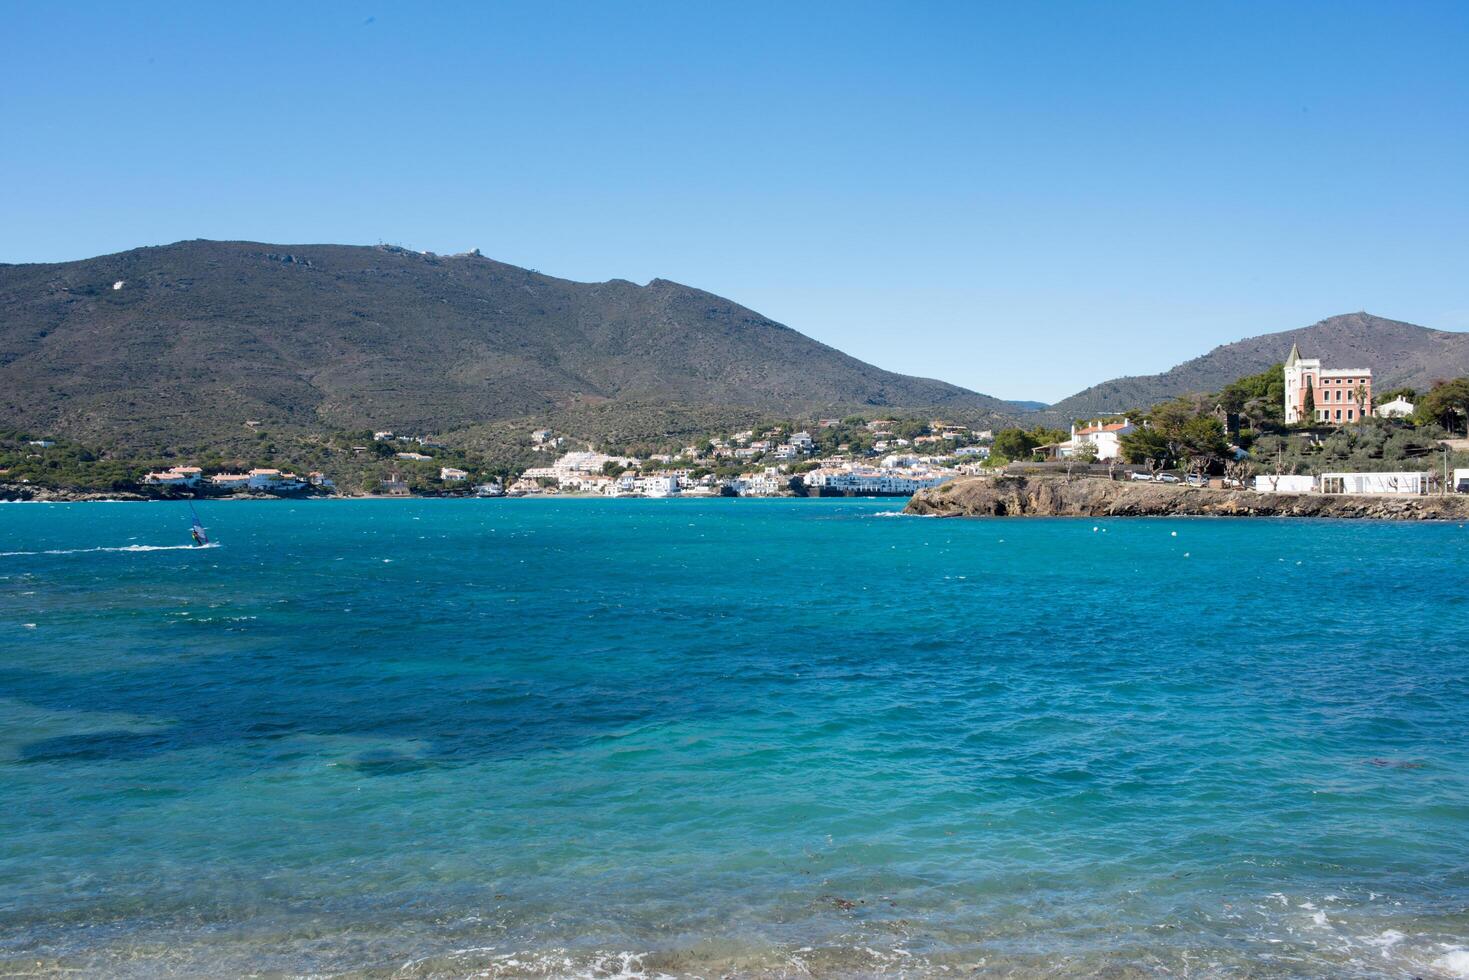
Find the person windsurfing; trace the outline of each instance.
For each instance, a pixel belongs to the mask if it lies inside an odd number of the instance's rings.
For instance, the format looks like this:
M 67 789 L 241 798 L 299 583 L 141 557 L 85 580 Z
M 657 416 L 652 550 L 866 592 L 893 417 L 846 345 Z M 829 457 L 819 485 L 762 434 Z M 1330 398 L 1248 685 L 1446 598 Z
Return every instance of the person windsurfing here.
M 207 533 L 191 503 L 190 508 L 193 518 L 191 530 L 191 536 L 195 546 L 200 547 L 206 546 L 210 543 Z

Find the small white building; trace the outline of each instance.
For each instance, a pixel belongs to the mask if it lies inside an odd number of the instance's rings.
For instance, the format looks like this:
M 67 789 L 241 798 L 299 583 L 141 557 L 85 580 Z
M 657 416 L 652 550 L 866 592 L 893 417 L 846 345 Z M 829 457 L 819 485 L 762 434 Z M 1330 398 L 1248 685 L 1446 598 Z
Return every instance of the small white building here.
M 296 474 L 285 472 L 272 468 L 256 468 L 249 472 L 247 485 L 249 489 L 278 493 L 294 492 L 305 488 L 307 484 L 298 478 Z
M 1254 489 L 1259 492 L 1304 493 L 1313 492 L 1316 488 L 1316 480 L 1314 476 L 1306 475 L 1293 475 L 1289 474 L 1277 475 L 1257 475 L 1254 479 Z
M 1413 416 L 1416 404 L 1400 396 L 1378 406 L 1372 414 L 1384 418 L 1401 418 Z
M 635 484 L 636 490 L 649 497 L 663 498 L 677 495 L 679 491 L 679 479 L 677 475 L 659 474 L 655 475 L 639 477 Z
M 55 441 L 44 439 L 38 439 L 36 440 L 30 440 L 28 445 L 46 449 L 51 448 L 55 446 Z
M 1135 431 L 1135 426 L 1125 417 L 1119 422 L 1109 422 L 1102 420 L 1079 427 L 1073 423 L 1071 427 L 1071 438 L 1057 446 L 1057 452 L 1063 458 L 1070 458 L 1087 445 L 1094 446 L 1098 461 L 1119 460 L 1122 456 L 1120 442 L 1121 438 Z
M 432 456 L 410 451 L 411 452 L 399 452 L 395 454 L 396 458 L 405 460 L 418 461 L 432 460 Z
M 461 482 L 466 480 L 468 476 L 468 472 L 462 469 L 451 467 L 441 467 L 439 474 L 440 480 L 446 482 Z
M 197 467 L 173 467 L 164 471 L 150 472 L 145 475 L 143 482 L 148 485 L 159 486 L 182 486 L 195 487 L 202 478 L 202 470 Z
M 738 496 L 775 496 L 788 489 L 789 481 L 774 468 L 768 468 L 760 473 L 748 473 L 742 474 L 731 482 L 731 487 Z
M 1325 473 L 1321 475 L 1320 487 L 1322 492 L 1328 494 L 1422 494 L 1427 492 L 1428 474 L 1421 472 L 1366 472 L 1362 473 Z
M 249 473 L 219 473 L 210 477 L 209 482 L 218 489 L 243 489 L 248 487 L 250 479 Z
M 1452 480 L 1449 488 L 1452 492 L 1465 493 L 1469 493 L 1469 468 L 1457 468 L 1452 471 Z

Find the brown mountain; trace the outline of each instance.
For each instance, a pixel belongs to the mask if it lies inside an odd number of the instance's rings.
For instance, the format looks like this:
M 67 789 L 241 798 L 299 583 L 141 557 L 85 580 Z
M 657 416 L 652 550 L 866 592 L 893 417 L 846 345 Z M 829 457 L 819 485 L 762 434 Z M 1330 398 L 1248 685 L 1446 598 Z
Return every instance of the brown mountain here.
M 1372 368 L 1378 391 L 1406 385 L 1425 390 L 1434 380 L 1469 374 L 1469 333 L 1446 332 L 1359 312 L 1329 318 L 1304 328 L 1252 337 L 1222 346 L 1160 374 L 1119 378 L 1090 387 L 1051 406 L 1048 412 L 1067 418 L 1146 407 L 1171 397 L 1194 392 L 1212 392 L 1243 376 L 1258 372 L 1284 360 L 1294 342 L 1305 357 L 1320 357 L 1327 366 Z
M 476 253 L 443 257 L 391 247 L 192 241 L 58 264 L 0 265 L 0 426 L 141 446 L 198 446 L 240 431 L 247 418 L 304 429 L 381 427 L 417 431 L 443 431 L 482 422 L 607 403 L 731 406 L 786 412 L 859 408 L 941 408 L 1014 417 L 1006 403 L 952 385 L 880 370 L 719 296 L 658 278 L 644 287 L 625 281 L 578 283 L 489 260 Z

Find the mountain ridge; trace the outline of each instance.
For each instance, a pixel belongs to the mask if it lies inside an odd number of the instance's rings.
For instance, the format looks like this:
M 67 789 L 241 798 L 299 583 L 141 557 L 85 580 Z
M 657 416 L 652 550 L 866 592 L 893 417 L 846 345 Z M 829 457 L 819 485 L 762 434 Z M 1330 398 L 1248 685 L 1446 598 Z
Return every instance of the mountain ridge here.
M 620 279 L 585 284 L 509 265 L 473 252 L 439 256 L 391 246 L 299 245 L 193 240 L 69 262 L 0 266 L 0 417 L 6 425 L 143 446 L 203 444 L 239 431 L 247 419 L 300 428 L 401 428 L 437 431 L 609 402 L 664 402 L 800 413 L 856 408 L 950 409 L 1010 420 L 1018 413 L 1006 402 L 943 382 L 884 371 L 716 294 L 658 277 L 643 286 Z
M 1089 387 L 1050 406 L 1044 414 L 1067 418 L 1145 408 L 1171 397 L 1198 392 L 1213 392 L 1239 378 L 1265 369 L 1284 360 L 1293 342 L 1299 345 L 1304 357 L 1321 358 L 1326 366 L 1372 368 L 1376 391 L 1406 386 L 1424 390 L 1435 380 L 1469 373 L 1469 333 L 1437 330 L 1360 311 L 1333 316 L 1306 327 L 1252 336 L 1218 347 L 1158 374 L 1117 377 Z

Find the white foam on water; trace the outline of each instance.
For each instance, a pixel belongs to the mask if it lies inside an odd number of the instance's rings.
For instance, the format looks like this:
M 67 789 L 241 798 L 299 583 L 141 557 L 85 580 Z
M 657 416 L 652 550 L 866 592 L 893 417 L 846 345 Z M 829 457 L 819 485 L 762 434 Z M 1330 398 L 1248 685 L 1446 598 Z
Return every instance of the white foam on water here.
M 1461 947 L 1455 947 L 1432 961 L 1432 965 L 1449 976 L 1460 978 L 1469 978 L 1469 950 Z
M 211 542 L 204 545 L 185 544 L 164 546 L 144 545 L 131 545 L 119 547 L 99 547 L 75 549 L 60 549 L 36 551 L 18 551 L 0 552 L 0 557 L 56 555 L 68 555 L 105 552 L 124 552 L 133 553 L 182 550 L 187 551 L 210 549 L 220 547 L 219 543 Z

